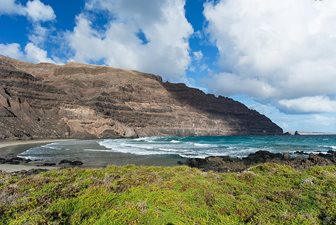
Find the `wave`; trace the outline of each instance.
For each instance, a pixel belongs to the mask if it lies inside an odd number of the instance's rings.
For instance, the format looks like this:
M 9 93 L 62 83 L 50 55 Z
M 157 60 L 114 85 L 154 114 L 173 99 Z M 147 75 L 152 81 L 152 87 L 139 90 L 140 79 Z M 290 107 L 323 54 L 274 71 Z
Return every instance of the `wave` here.
M 307 153 L 314 153 L 326 152 L 330 150 L 336 151 L 336 136 L 331 137 L 327 140 L 315 137 L 261 137 L 256 137 L 182 137 L 145 137 L 134 139 L 115 139 L 93 140 L 80 140 L 57 143 L 46 144 L 29 149 L 19 155 L 19 156 L 36 160 L 40 159 L 56 157 L 60 155 L 68 157 L 76 156 L 80 157 L 83 152 L 84 157 L 95 157 L 95 154 L 106 154 L 109 158 L 108 154 L 115 152 L 146 156 L 151 155 L 178 155 L 185 158 L 205 158 L 211 156 L 218 156 L 245 157 L 257 151 L 264 150 L 275 153 L 280 152 L 287 152 L 294 153 L 297 151 L 303 151 Z
M 161 138 L 159 142 L 156 136 L 156 141 L 153 143 L 148 143 L 148 140 L 154 141 L 154 138 L 128 139 L 107 139 L 102 141 L 98 141 L 99 145 L 100 145 L 107 149 L 106 151 L 118 152 L 139 155 L 170 155 L 174 154 L 182 157 L 189 158 L 205 158 L 211 156 L 223 156 L 244 157 L 250 154 L 260 150 L 264 150 L 276 152 L 275 150 L 269 147 L 262 146 L 255 146 L 255 147 L 246 145 L 222 144 L 200 143 L 188 141 L 188 142 L 179 141 L 175 139 L 169 140 Z
M 323 146 L 319 145 L 318 147 L 325 148 L 331 150 L 336 150 L 336 146 L 332 146 L 331 144 L 331 146 L 327 145 L 321 145 Z
M 155 149 L 155 147 L 151 145 L 147 145 L 141 144 L 143 145 L 135 144 L 123 143 L 119 145 L 123 147 L 137 148 L 151 150 Z
M 190 143 L 193 145 L 197 147 L 208 148 L 214 148 L 218 147 L 218 145 L 210 144 L 196 143 Z
M 155 137 L 139 137 L 141 138 L 132 139 L 133 141 L 142 142 L 149 142 L 151 143 L 162 138 L 163 137 L 159 137 L 153 136 Z
M 139 155 L 178 155 L 185 158 L 205 158 L 211 156 L 226 156 L 230 155 L 238 157 L 242 157 L 249 153 L 256 151 L 257 150 L 253 148 L 245 149 L 239 149 L 235 147 L 225 146 L 218 146 L 220 145 L 201 143 L 176 141 L 175 139 L 168 142 L 163 142 L 147 143 L 148 139 L 141 138 L 142 141 L 145 140 L 147 141 L 145 142 L 124 139 L 120 140 L 108 140 L 98 141 L 99 144 L 107 149 L 101 151 L 112 152 L 118 152 Z M 89 151 L 100 151 L 98 150 L 86 150 Z
M 118 140 L 108 140 L 98 141 L 98 144 L 106 149 L 102 151 L 118 152 L 139 155 L 179 155 L 182 157 L 193 158 L 197 157 L 198 158 L 204 158 L 210 156 L 209 154 L 205 153 L 197 152 L 194 148 L 200 149 L 214 147 L 218 147 L 215 145 L 205 144 L 191 143 L 195 147 L 190 147 L 190 143 L 183 143 L 179 141 L 173 140 L 168 142 L 164 142 L 148 143 L 148 140 L 154 141 L 152 140 L 154 139 L 142 138 L 141 139 L 125 140 L 126 139 Z M 89 151 L 100 151 L 98 150 L 86 150 Z
M 43 148 L 47 148 L 55 150 L 59 150 L 63 149 L 59 146 L 58 145 L 57 147 L 58 143 L 52 143 L 44 145 L 40 146 Z

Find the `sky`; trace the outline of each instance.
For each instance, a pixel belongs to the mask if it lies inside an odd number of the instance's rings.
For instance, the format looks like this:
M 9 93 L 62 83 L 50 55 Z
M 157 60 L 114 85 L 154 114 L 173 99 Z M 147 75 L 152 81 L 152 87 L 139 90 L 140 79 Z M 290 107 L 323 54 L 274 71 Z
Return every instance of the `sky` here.
M 189 86 L 199 88 L 206 92 L 233 98 L 269 117 L 286 131 L 303 131 L 336 133 L 336 0 L 330 0 L 159 0 L 0 0 L 0 54 L 34 63 L 47 62 L 62 64 L 73 61 L 131 69 L 160 75 L 168 82 L 184 82 Z

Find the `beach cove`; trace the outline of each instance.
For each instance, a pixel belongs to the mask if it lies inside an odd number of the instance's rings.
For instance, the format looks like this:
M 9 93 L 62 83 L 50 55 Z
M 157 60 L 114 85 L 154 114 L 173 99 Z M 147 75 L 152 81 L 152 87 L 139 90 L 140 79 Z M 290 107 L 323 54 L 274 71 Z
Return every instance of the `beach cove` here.
M 110 139 L 78 140 L 74 139 L 68 140 L 47 140 L 3 142 L 0 146 L 0 158 L 19 160 L 20 168 L 16 164 L 17 169 L 13 166 L 6 164 L 0 164 L 0 168 L 5 171 L 10 172 L 22 169 L 44 168 L 59 167 L 65 166 L 68 163 L 59 163 L 65 160 L 71 162 L 77 162 L 72 165 L 88 168 L 94 168 L 105 167 L 111 165 L 117 165 L 121 166 L 130 164 L 148 166 L 175 166 L 183 164 L 196 167 L 205 167 L 204 162 L 208 163 L 212 160 L 216 158 L 220 163 L 225 165 L 229 163 L 234 164 L 233 168 L 237 168 L 236 163 L 244 159 L 249 157 L 251 162 L 250 166 L 258 163 L 267 162 L 285 162 L 290 161 L 290 165 L 295 166 L 298 162 L 291 160 L 295 158 L 306 160 L 311 156 L 315 155 L 322 158 L 332 159 L 336 144 L 336 136 L 325 136 L 258 136 L 206 137 L 153 137 L 130 139 Z M 323 165 L 323 161 L 315 161 L 315 163 L 308 163 L 308 165 Z M 216 166 L 211 165 L 212 170 L 216 170 Z M 221 171 L 219 164 L 217 171 Z M 246 169 L 246 166 L 238 168 Z M 258 157 L 253 156 L 259 153 Z M 331 163 L 325 163 L 327 166 Z

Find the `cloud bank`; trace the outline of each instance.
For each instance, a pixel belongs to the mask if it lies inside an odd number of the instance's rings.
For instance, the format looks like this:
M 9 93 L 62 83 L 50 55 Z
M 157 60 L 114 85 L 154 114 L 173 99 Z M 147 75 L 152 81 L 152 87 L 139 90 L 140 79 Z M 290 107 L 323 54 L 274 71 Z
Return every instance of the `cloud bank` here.
M 138 70 L 161 75 L 168 80 L 181 81 L 185 79 L 185 74 L 190 62 L 189 46 L 188 39 L 192 35 L 193 31 L 192 27 L 186 19 L 184 10 L 185 0 L 137 0 L 136 2 L 129 0 L 90 0 L 86 2 L 85 10 L 76 18 L 76 25 L 72 32 L 68 33 L 66 38 L 73 53 L 73 59 L 77 61 L 90 62 L 101 62 L 111 66 Z M 95 27 L 95 22 L 99 16 L 105 15 L 106 23 L 103 27 Z
M 245 94 L 253 97 L 258 100 L 272 102 L 288 112 L 329 112 L 334 110 L 336 102 L 336 50 L 335 46 L 336 40 L 336 1 L 330 0 L 319 1 L 311 0 L 266 0 L 221 0 L 216 3 L 210 2 L 205 4 L 204 14 L 208 22 L 207 30 L 211 39 L 218 49 L 220 55 L 219 60 L 221 71 L 211 76 L 206 80 L 211 90 L 224 95 Z
M 285 100 L 281 100 L 279 101 L 279 105 L 283 110 L 283 111 L 295 113 L 308 113 L 315 112 L 313 113 L 328 112 L 336 112 L 336 101 L 331 100 L 329 97 L 321 96 L 315 96 L 313 97 L 305 97 L 294 99 Z

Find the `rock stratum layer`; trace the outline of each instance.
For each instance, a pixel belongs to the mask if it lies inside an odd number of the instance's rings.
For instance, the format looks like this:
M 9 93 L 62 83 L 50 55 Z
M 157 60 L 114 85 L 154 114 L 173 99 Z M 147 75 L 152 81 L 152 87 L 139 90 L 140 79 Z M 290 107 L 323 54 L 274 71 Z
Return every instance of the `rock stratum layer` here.
M 206 94 L 197 89 L 187 87 L 185 84 L 175 84 L 162 81 L 160 77 L 135 71 L 117 69 L 109 67 L 71 63 L 64 65 L 57 65 L 45 63 L 35 64 L 28 63 L 0 56 L 0 139 L 63 138 L 88 138 L 131 137 L 173 135 L 183 136 L 188 135 L 245 135 L 254 134 L 258 135 L 275 134 L 283 134 L 282 129 L 266 117 L 236 101 L 228 98 Z

